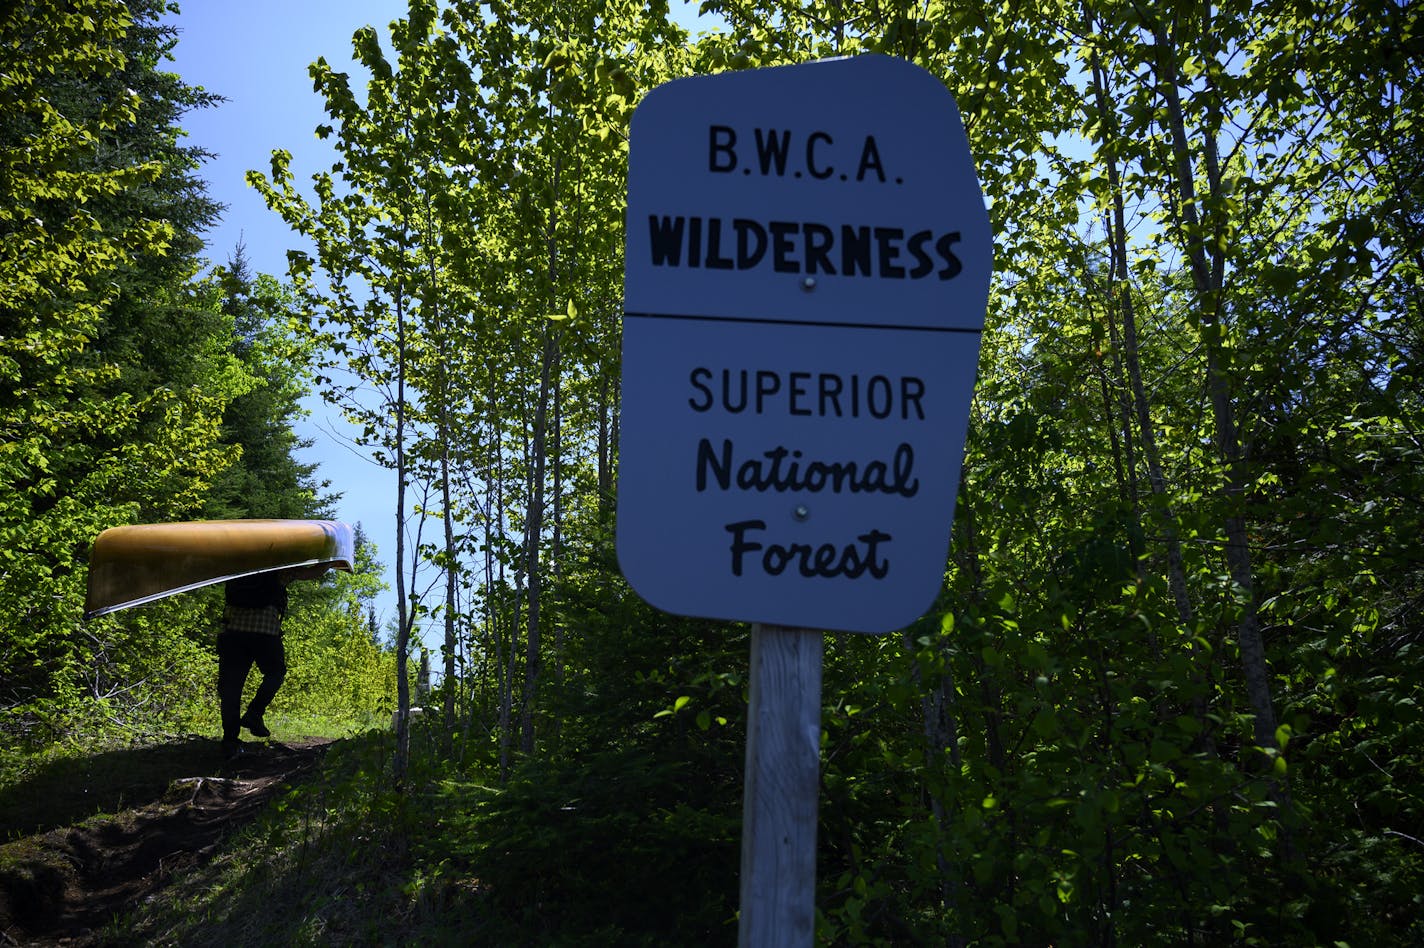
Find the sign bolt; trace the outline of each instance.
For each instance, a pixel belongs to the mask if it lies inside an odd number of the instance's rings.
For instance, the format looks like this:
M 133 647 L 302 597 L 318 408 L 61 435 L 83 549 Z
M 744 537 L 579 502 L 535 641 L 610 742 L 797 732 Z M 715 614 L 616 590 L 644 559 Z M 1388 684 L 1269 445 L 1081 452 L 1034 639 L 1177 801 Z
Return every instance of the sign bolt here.
M 811 276 L 807 276 L 802 279 L 801 284 L 804 291 L 811 292 L 816 286 L 816 279 Z
M 809 517 L 809 508 L 803 504 L 798 504 L 793 509 L 792 514 L 794 519 L 799 522 L 805 522 Z

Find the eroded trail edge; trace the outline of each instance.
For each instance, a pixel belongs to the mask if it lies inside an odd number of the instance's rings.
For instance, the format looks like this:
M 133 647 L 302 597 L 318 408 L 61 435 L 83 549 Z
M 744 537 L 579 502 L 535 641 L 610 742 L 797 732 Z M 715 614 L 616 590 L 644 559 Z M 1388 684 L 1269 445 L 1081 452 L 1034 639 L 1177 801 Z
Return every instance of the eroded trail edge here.
M 228 834 L 249 822 L 280 789 L 314 769 L 332 742 L 328 739 L 305 739 L 282 743 L 248 744 L 249 752 L 231 763 L 220 763 L 216 753 L 195 756 L 191 775 L 173 777 L 155 798 L 106 816 L 37 833 L 0 846 L 0 945 L 91 944 L 101 926 L 170 882 L 177 873 L 207 861 Z

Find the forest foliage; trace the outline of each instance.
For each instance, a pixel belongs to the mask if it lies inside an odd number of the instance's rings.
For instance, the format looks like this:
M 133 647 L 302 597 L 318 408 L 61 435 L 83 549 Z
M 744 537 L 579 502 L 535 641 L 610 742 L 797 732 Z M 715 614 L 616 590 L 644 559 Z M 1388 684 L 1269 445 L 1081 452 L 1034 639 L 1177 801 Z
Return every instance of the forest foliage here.
M 0 25 L 0 434 L 0 750 L 13 751 L 96 736 L 149 736 L 212 727 L 213 647 L 221 605 L 212 592 L 84 623 L 85 559 L 96 534 L 118 524 L 188 519 L 322 516 L 333 500 L 294 451 L 300 446 L 291 427 L 309 383 L 305 353 L 286 325 L 293 305 L 290 291 L 272 276 L 252 274 L 238 246 L 224 265 L 205 269 L 203 234 L 220 212 L 200 176 L 204 152 L 181 142 L 184 113 L 216 106 L 219 99 L 162 68 L 177 32 L 160 21 L 166 6 L 159 1 L 66 3 L 37 0 L 6 6 Z M 367 548 L 361 575 L 337 580 L 301 597 L 291 644 L 341 650 L 361 668 L 381 661 L 365 617 L 375 571 Z M 389 704 L 390 687 L 372 683 L 380 697 L 357 691 L 339 717 Z M 331 657 L 309 667 L 334 677 L 343 665 Z M 366 681 L 378 684 L 394 674 L 388 655 L 382 671 Z M 288 686 L 288 700 L 309 689 Z
M 397 662 L 418 623 L 444 632 L 435 734 L 414 756 L 403 721 L 392 762 L 407 870 L 416 879 L 477 880 L 475 911 L 508 924 L 516 939 L 704 943 L 730 940 L 744 736 L 746 628 L 656 614 L 621 579 L 612 555 L 627 121 L 642 94 L 669 78 L 873 51 L 911 59 L 942 79 L 957 99 L 989 203 L 995 234 L 994 277 L 946 583 L 933 611 L 899 635 L 828 635 L 823 689 L 818 934 L 827 943 L 1354 943 L 1417 941 L 1424 934 L 1424 141 L 1418 112 L 1424 44 L 1415 7 L 1399 1 L 1030 4 L 708 0 L 724 27 L 692 38 L 671 19 L 667 3 L 420 0 L 384 29 L 364 27 L 352 35 L 360 76 L 336 71 L 324 57 L 310 67 L 328 117 L 315 131 L 337 160 L 306 183 L 283 147 L 249 180 L 294 231 L 287 285 L 260 282 L 285 317 L 280 359 L 245 359 L 217 284 L 193 282 L 182 229 L 154 206 L 198 165 L 169 135 L 176 117 L 111 168 L 86 161 L 112 126 L 128 128 L 123 98 L 40 95 L 47 60 L 67 76 L 116 77 L 141 33 L 109 26 L 118 7 L 29 2 L 54 31 L 22 36 L 6 21 L 6 55 L 25 41 L 34 76 L 6 67 L 0 628 L 13 648 L 3 685 L 42 701 L 71 699 L 96 648 L 78 633 L 79 550 L 96 529 L 120 518 L 184 515 L 220 498 L 224 516 L 255 496 L 232 469 L 221 410 L 256 390 L 252 378 L 273 372 L 284 392 L 308 365 L 320 392 L 362 429 L 371 454 L 397 472 Z M 151 332 L 195 353 L 160 369 L 131 345 Z M 127 279 L 152 281 L 171 310 L 125 308 Z M 44 42 L 81 33 L 65 10 L 106 7 L 91 43 Z

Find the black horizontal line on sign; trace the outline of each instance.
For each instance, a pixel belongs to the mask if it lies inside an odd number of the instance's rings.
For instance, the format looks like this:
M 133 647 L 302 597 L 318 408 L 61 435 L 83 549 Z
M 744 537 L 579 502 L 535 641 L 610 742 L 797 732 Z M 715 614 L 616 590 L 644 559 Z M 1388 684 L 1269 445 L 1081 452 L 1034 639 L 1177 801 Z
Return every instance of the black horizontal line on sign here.
M 945 333 L 982 334 L 982 329 L 848 322 L 801 320 L 766 318 L 631 312 L 624 312 L 625 318 L 679 320 L 705 322 L 718 322 L 859 329 L 890 330 Z

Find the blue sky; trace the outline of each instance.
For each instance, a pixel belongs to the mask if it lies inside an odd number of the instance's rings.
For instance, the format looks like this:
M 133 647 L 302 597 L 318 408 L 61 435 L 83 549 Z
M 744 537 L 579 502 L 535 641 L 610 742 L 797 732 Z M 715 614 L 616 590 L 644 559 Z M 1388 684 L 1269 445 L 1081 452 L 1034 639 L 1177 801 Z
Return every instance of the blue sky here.
M 182 120 L 189 142 L 215 153 L 202 171 L 212 197 L 228 206 L 220 223 L 207 234 L 209 260 L 225 263 L 240 241 L 254 270 L 285 278 L 286 251 L 301 243 L 243 179 L 248 169 L 269 170 L 271 150 L 285 148 L 293 154 L 292 170 L 297 181 L 308 181 L 310 173 L 329 166 L 334 154 L 313 132 L 326 119 L 306 68 L 320 56 L 358 82 L 363 72 L 350 61 L 351 35 L 360 27 L 371 23 L 384 38 L 387 24 L 405 13 L 406 0 L 185 0 L 179 15 L 166 17 L 181 33 L 168 66 L 187 82 L 228 99 L 218 107 L 189 114 Z M 382 626 L 394 618 L 394 478 L 351 446 L 347 426 L 313 399 L 311 417 L 301 425 L 298 433 L 314 442 L 305 459 L 319 464 L 318 476 L 329 480 L 341 495 L 335 516 L 352 523 L 360 522 L 378 547 L 392 591 L 379 603 Z M 696 6 L 673 1 L 674 11 L 687 26 L 696 19 Z
M 287 249 L 300 246 L 299 240 L 243 179 L 248 169 L 268 170 L 271 150 L 283 147 L 294 154 L 293 169 L 299 182 L 332 161 L 332 151 L 313 134 L 324 115 L 306 67 L 322 55 L 338 69 L 351 69 L 351 33 L 367 23 L 382 27 L 405 12 L 404 0 L 249 0 L 239 3 L 218 0 L 186 0 L 179 15 L 167 17 L 181 32 L 169 66 L 189 83 L 227 98 L 219 107 L 192 112 L 181 120 L 189 141 L 214 153 L 202 172 L 212 196 L 227 206 L 221 222 L 207 234 L 209 258 L 216 263 L 226 262 L 240 241 L 254 270 L 285 278 Z M 301 425 L 298 433 L 314 442 L 305 459 L 319 464 L 318 476 L 332 481 L 332 489 L 343 494 L 336 511 L 338 519 L 362 523 L 389 569 L 394 557 L 394 478 L 351 447 L 343 422 L 312 399 L 312 416 Z M 394 617 L 394 577 L 386 576 L 392 591 L 378 603 L 382 625 Z

